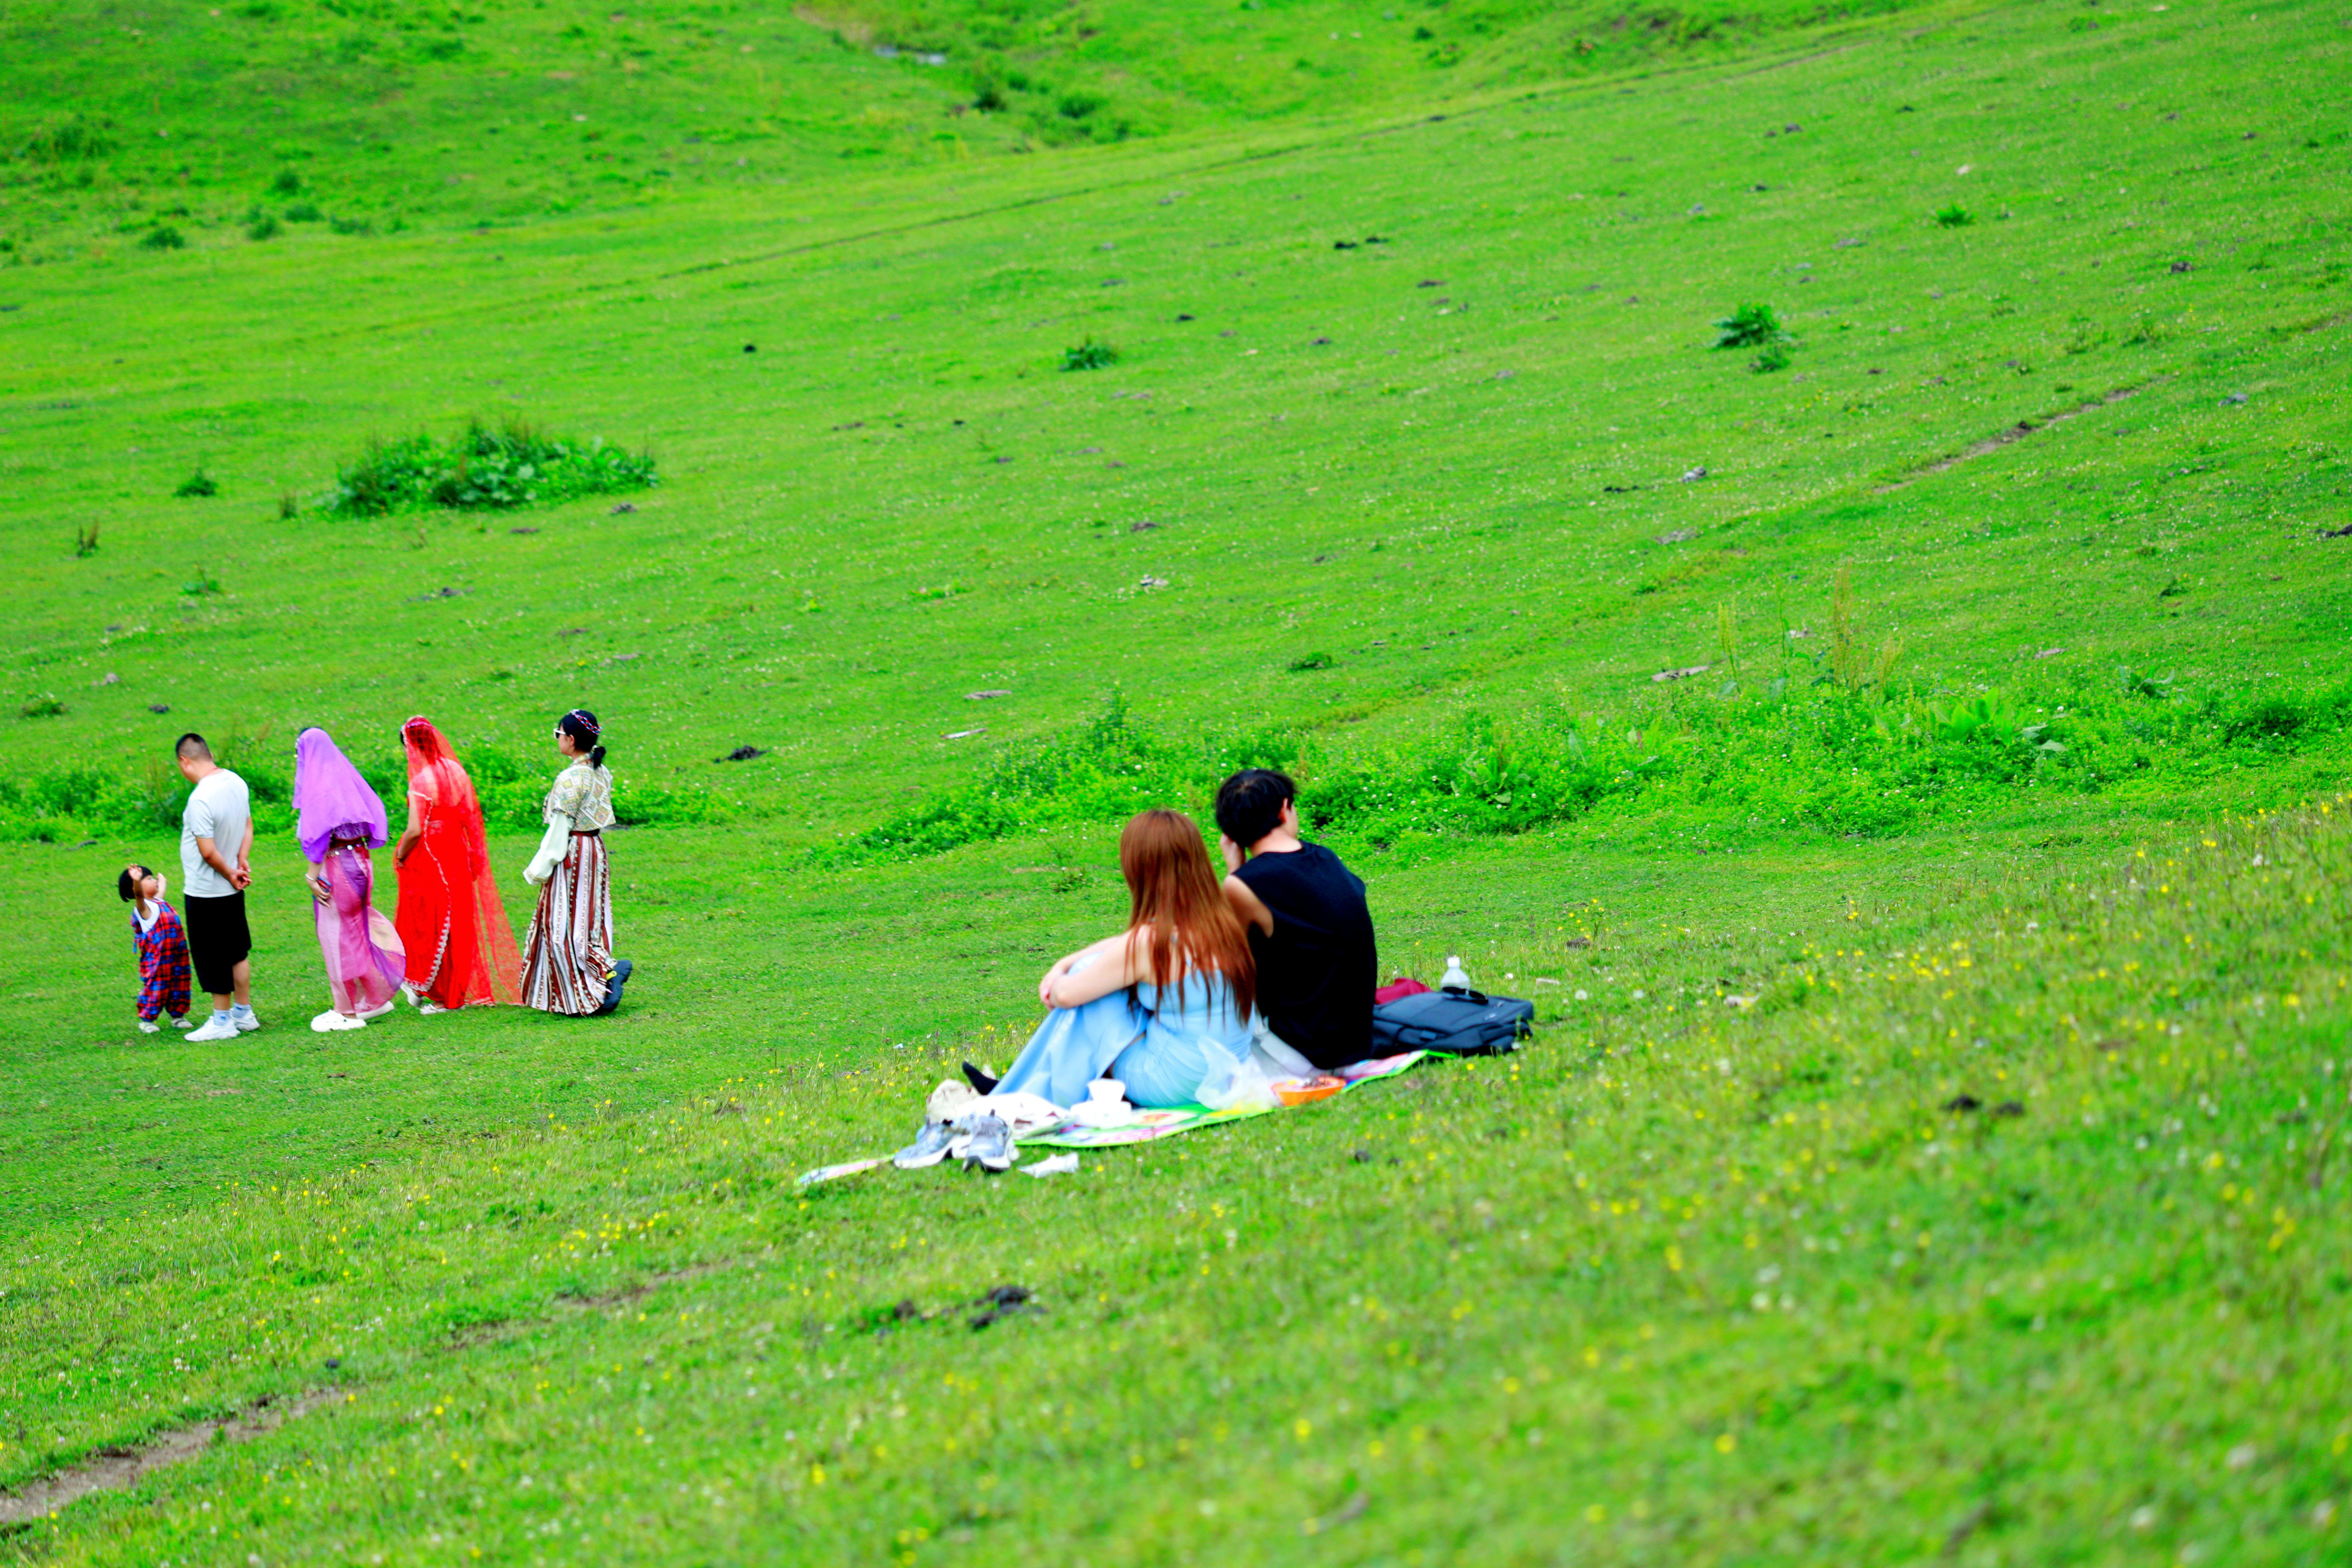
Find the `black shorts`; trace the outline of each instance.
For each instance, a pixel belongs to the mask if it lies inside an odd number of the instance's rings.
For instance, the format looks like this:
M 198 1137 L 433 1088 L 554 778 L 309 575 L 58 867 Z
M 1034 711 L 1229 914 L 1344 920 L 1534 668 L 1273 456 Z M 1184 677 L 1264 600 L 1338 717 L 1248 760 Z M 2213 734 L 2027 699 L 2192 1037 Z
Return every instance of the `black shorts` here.
M 248 958 L 252 946 L 243 890 L 223 896 L 206 897 L 183 894 L 183 921 L 198 990 L 216 996 L 234 993 L 234 966 Z

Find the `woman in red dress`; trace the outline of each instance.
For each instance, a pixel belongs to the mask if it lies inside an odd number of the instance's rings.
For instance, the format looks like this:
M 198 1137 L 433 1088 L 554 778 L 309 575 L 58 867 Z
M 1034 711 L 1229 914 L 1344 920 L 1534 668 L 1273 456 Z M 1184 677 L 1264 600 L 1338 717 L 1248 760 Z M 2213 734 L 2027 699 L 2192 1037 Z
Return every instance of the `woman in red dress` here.
M 406 949 L 406 991 L 421 1014 L 432 1014 L 463 1006 L 518 1001 L 520 961 L 517 946 L 489 870 L 483 818 L 474 786 L 436 726 L 417 716 L 402 727 L 409 775 L 409 820 L 394 848 L 398 891 L 396 926 Z

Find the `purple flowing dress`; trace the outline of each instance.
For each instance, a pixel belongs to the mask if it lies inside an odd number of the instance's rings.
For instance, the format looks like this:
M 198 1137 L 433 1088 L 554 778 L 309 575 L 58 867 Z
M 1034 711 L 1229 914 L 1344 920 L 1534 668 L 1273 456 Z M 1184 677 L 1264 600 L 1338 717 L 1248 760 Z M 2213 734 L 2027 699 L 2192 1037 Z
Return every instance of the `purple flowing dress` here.
M 387 816 L 381 799 L 323 730 L 304 730 L 298 741 L 294 803 L 299 817 L 297 832 L 304 853 L 328 889 L 328 897 L 316 901 L 315 920 L 334 1012 L 349 1017 L 379 1011 L 395 1000 L 406 968 L 403 943 L 392 921 L 372 906 L 373 868 L 368 848 L 387 842 Z

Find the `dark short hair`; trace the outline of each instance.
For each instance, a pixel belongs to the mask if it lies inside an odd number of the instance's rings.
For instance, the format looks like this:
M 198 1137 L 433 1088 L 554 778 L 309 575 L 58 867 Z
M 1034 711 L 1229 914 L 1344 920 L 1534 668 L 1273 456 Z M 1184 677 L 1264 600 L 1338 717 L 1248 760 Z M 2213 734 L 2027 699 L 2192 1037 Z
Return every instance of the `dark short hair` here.
M 1244 847 L 1256 843 L 1279 826 L 1283 805 L 1295 801 L 1297 790 L 1293 780 L 1285 773 L 1271 769 L 1253 768 L 1234 773 L 1221 785 L 1215 800 L 1214 815 L 1222 834 Z
M 175 756 L 184 759 L 199 759 L 211 760 L 212 752 L 208 743 L 201 734 L 190 731 L 180 736 L 174 746 Z
M 118 893 L 123 901 L 131 901 L 137 894 L 131 867 L 127 865 L 118 877 Z M 140 864 L 138 869 L 144 872 L 150 869 Z

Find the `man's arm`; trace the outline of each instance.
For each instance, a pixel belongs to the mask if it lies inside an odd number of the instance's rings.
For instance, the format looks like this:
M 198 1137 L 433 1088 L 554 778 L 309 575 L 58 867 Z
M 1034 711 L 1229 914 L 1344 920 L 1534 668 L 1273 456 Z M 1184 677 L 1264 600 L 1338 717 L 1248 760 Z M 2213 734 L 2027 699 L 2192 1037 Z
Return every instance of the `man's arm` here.
M 237 875 L 236 868 L 223 857 L 212 837 L 199 835 L 195 839 L 200 858 L 235 885 Z
M 1274 933 L 1275 922 L 1272 911 L 1237 875 L 1229 875 L 1221 885 L 1228 903 L 1244 925 L 1255 928 L 1263 935 L 1270 936 Z
M 249 811 L 237 857 L 236 866 L 230 879 L 240 890 L 249 885 L 252 879 L 250 869 L 250 854 L 254 840 L 254 827 Z

